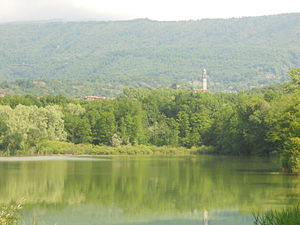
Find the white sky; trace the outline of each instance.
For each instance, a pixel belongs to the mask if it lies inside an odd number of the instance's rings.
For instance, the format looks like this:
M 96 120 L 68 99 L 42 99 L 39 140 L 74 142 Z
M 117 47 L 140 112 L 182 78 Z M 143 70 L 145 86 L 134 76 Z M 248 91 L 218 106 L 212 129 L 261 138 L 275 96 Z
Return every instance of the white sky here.
M 95 19 L 100 20 L 118 20 L 138 18 L 147 18 L 155 20 L 184 20 L 208 18 L 224 18 L 250 16 L 268 15 L 275 14 L 293 12 L 300 12 L 300 0 L 209 0 L 142 0 L 0 0 L 0 22 L 32 20 L 60 19 L 73 20 Z

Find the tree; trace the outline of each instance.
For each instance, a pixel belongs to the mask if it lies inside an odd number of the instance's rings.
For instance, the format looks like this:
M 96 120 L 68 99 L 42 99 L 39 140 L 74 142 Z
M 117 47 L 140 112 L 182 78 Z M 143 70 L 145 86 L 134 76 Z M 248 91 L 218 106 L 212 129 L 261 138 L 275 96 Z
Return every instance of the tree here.
M 83 143 L 89 143 L 91 140 L 91 127 L 87 118 L 83 117 L 84 118 L 81 117 L 69 114 L 65 114 L 65 118 L 64 116 L 65 122 L 65 128 L 67 132 L 67 137 L 69 141 L 76 144 Z
M 191 130 L 190 125 L 189 116 L 186 111 L 181 111 L 178 113 L 178 117 L 177 121 L 179 129 L 180 144 L 186 147 L 191 147 L 192 145 L 190 142 L 190 136 Z
M 140 102 L 136 100 L 124 99 L 124 100 L 117 102 L 118 110 L 116 110 L 115 115 L 117 126 L 117 130 L 123 140 L 123 144 L 144 144 L 148 142 L 148 137 L 146 134 L 146 127 L 147 121 L 145 113 Z
M 92 127 L 93 135 L 93 143 L 96 144 L 100 144 L 111 145 L 112 143 L 112 138 L 113 136 L 116 132 L 116 127 L 114 114 L 111 112 L 99 112 L 98 116 L 95 123 L 94 127 Z
M 294 69 L 288 72 L 288 73 L 292 80 L 295 84 L 300 85 L 300 68 L 294 68 Z
M 0 132 L 1 146 L 5 151 L 9 151 L 14 153 L 18 150 L 27 150 L 32 147 L 36 147 L 41 141 L 46 140 L 55 140 L 59 141 L 65 139 L 64 124 L 62 119 L 63 115 L 60 108 L 57 106 L 48 106 L 44 108 L 39 108 L 36 106 L 29 106 L 19 105 L 13 109 L 8 106 L 0 106 Z
M 282 154 L 281 153 L 281 158 L 282 166 L 286 171 L 294 173 L 300 173 L 300 138 L 298 137 L 296 138 L 291 138 L 284 144 L 284 148 Z
M 154 122 L 154 124 L 147 129 L 149 129 L 149 133 L 150 139 L 151 144 L 159 146 L 167 145 L 171 145 L 174 146 L 178 145 L 178 136 L 179 132 L 178 129 L 178 125 L 175 119 L 171 118 L 164 118 L 159 121 Z

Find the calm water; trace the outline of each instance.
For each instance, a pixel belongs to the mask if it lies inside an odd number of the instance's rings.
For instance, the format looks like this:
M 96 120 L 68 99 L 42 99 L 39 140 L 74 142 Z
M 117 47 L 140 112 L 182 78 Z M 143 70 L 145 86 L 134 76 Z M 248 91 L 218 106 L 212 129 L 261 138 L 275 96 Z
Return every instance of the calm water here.
M 46 158 L 50 160 L 39 158 L 29 158 L 28 160 L 10 161 L 0 160 L 0 202 L 6 204 L 24 198 L 26 199 L 26 205 L 22 213 L 23 221 L 29 223 L 35 220 L 40 224 L 75 225 L 189 225 L 203 224 L 202 220 L 204 210 L 208 210 L 210 225 L 226 225 L 253 224 L 251 213 L 255 211 L 281 207 L 296 204 L 300 197 L 300 177 L 281 174 L 276 163 L 268 159 L 203 156 L 161 157 L 124 157 L 80 158 Z

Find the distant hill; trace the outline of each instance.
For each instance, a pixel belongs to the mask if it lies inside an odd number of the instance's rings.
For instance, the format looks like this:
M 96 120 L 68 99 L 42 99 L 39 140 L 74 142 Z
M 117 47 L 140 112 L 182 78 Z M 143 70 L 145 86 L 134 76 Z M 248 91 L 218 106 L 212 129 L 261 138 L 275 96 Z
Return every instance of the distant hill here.
M 234 91 L 251 88 L 284 81 L 288 79 L 287 71 L 296 66 L 300 66 L 300 13 L 269 16 L 226 19 L 207 19 L 196 21 L 162 22 L 140 19 L 128 21 L 100 22 L 47 22 L 13 23 L 0 24 L 0 93 L 21 93 L 38 95 L 53 94 L 86 95 L 102 95 L 111 96 L 120 94 L 123 88 L 129 86 L 147 88 L 171 87 L 172 84 L 177 84 L 184 88 L 191 88 L 196 85 L 203 68 L 208 69 L 210 89 L 214 91 Z

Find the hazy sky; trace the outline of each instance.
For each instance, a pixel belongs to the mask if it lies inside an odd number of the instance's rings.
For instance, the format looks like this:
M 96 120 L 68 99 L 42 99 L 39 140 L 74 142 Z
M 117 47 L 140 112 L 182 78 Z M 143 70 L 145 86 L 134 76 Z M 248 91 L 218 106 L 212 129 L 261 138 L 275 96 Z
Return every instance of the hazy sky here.
M 82 20 L 87 19 L 110 20 L 129 19 L 138 18 L 147 18 L 155 20 L 183 20 L 207 18 L 221 18 L 266 15 L 293 12 L 300 12 L 300 0 L 209 0 L 205 1 L 201 0 L 0 0 L 0 22 L 27 20 L 61 19 L 72 20 Z

